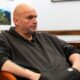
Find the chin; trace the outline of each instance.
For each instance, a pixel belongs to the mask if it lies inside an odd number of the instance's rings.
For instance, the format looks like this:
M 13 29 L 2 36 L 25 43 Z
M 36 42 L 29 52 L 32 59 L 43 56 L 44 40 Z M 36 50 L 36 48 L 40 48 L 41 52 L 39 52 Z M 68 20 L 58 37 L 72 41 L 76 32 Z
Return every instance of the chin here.
M 36 32 L 38 30 L 36 29 L 32 29 L 32 32 Z
M 32 30 L 32 34 L 37 32 L 35 31 L 37 30 L 33 31 Z
M 35 31 L 37 30 L 33 30 L 29 32 L 31 35 L 37 32 Z

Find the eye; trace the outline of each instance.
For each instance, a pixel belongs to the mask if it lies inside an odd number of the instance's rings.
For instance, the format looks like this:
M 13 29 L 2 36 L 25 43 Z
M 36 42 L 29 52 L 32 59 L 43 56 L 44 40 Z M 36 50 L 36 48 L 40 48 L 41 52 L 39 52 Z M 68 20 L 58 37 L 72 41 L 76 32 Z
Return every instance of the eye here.
M 38 17 L 36 16 L 29 16 L 25 18 L 32 20 L 31 19 Z
M 34 16 L 28 16 L 28 19 L 30 19 L 34 18 Z
M 29 16 L 26 18 L 31 19 L 35 16 Z

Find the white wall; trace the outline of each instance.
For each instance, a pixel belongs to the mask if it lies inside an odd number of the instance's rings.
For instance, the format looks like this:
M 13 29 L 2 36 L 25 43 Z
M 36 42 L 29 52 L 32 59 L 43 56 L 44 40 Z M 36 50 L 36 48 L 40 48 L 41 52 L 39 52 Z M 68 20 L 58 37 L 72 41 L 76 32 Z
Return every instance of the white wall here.
M 39 17 L 38 18 L 39 23 L 38 26 L 38 30 L 61 30 L 64 29 L 62 30 L 67 29 L 80 29 L 80 1 L 73 1 L 69 2 L 71 1 L 67 2 L 59 2 L 51 3 L 51 0 L 34 0 L 33 3 L 36 8 L 38 12 Z
M 52 3 L 51 0 L 15 0 L 10 4 L 9 2 L 9 5 L 11 5 L 10 9 L 11 7 L 12 9 L 11 8 L 12 12 L 14 8 L 17 4 L 22 3 L 28 3 L 32 5 L 36 8 L 38 15 L 38 30 L 55 30 L 70 29 L 80 29 L 80 1 L 62 2 L 58 2 Z M 10 25 L 8 26 L 4 26 L 0 25 L 0 29 L 9 29 Z M 12 24 L 13 26 L 13 21 Z

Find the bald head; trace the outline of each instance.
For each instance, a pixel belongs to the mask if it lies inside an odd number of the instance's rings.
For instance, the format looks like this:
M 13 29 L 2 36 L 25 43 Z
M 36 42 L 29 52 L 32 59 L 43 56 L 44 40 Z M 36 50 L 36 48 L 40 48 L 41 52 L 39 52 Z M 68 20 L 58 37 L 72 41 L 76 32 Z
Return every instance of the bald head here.
M 13 13 L 13 17 L 17 17 L 21 15 L 20 14 L 22 15 L 25 11 L 27 12 L 31 10 L 35 10 L 32 6 L 25 4 L 21 4 L 19 5 L 15 8 L 15 9 Z
M 15 29 L 18 33 L 22 34 L 26 33 L 30 34 L 35 32 L 37 27 L 37 20 L 36 19 L 37 15 L 36 11 L 32 6 L 25 4 L 22 4 L 18 5 L 15 9 L 13 13 L 13 21 L 15 25 L 16 28 Z

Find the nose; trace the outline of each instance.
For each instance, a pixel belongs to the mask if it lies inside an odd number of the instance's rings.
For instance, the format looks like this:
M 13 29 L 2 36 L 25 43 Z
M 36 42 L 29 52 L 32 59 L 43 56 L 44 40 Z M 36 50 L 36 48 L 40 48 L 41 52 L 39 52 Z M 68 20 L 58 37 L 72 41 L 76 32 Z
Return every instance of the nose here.
M 37 24 L 37 19 L 35 18 L 33 18 L 33 23 L 36 24 Z
M 35 19 L 33 22 L 33 24 L 37 24 L 37 20 Z

